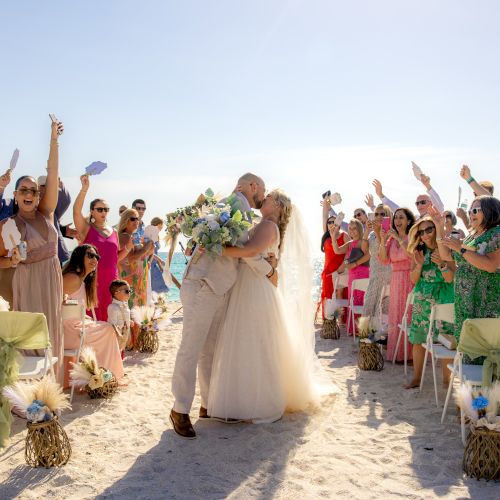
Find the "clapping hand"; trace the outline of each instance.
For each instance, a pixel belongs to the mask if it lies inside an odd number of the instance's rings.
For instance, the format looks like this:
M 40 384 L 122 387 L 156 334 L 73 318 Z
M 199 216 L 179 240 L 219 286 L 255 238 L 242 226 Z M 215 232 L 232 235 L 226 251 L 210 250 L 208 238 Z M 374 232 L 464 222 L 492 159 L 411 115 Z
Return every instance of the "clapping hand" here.
M 449 237 L 444 237 L 442 240 L 443 245 L 448 248 L 455 251 L 455 252 L 459 252 L 462 247 L 462 240 Z
M 439 266 L 441 266 L 443 263 L 444 262 L 440 255 L 438 250 L 436 249 L 432 252 L 431 257 L 431 261 L 438 265 Z
M 416 248 L 413 253 L 414 260 L 417 265 L 417 266 L 422 267 L 425 259 L 424 252 L 421 250 L 417 250 Z

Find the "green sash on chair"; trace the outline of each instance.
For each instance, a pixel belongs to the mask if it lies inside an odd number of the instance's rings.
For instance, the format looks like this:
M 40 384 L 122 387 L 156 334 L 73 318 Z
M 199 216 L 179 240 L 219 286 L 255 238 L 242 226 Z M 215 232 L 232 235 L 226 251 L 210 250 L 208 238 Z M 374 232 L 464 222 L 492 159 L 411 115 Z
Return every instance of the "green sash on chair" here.
M 17 380 L 22 357 L 17 349 L 44 349 L 50 346 L 49 334 L 45 315 L 41 313 L 7 312 L 1 311 L 0 316 L 0 447 L 5 446 L 10 435 L 11 419 L 10 404 L 1 394 L 4 387 L 12 384 Z
M 482 356 L 487 356 L 483 366 L 483 380 L 482 385 L 486 387 L 491 385 L 494 379 L 500 380 L 500 318 L 482 318 L 480 319 L 469 319 L 464 321 L 460 336 L 460 340 L 457 349 L 466 354 L 472 359 Z

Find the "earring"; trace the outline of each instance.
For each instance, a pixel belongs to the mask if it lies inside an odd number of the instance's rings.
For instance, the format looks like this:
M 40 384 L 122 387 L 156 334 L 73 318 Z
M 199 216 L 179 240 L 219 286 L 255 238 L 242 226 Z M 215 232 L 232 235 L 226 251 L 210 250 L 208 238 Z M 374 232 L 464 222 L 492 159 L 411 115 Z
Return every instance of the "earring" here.
M 79 273 L 81 272 L 81 269 L 78 265 L 76 268 L 76 272 Z
M 91 216 L 90 221 L 91 223 L 95 223 L 95 219 L 92 217 Z

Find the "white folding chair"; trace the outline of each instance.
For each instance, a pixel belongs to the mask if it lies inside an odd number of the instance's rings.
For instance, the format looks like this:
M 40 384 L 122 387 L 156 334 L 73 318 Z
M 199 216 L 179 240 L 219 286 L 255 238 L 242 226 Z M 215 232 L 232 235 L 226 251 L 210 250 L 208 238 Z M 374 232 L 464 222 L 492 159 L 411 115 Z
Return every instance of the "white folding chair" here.
M 369 278 L 362 279 L 357 279 L 352 281 L 349 302 L 349 311 L 347 329 L 349 333 L 351 322 L 353 326 L 353 339 L 356 343 L 356 328 L 355 315 L 361 315 L 363 311 L 363 304 L 359 305 L 354 305 L 354 297 L 355 291 L 362 291 L 366 293 L 368 286 L 369 282 Z
M 384 315 L 387 319 L 387 315 L 384 312 L 384 300 L 390 296 L 390 284 L 386 284 L 382 289 L 380 299 L 377 306 L 378 312 L 378 326 L 381 330 L 384 324 L 387 324 L 387 322 L 384 322 Z
M 448 304 L 436 304 L 432 306 L 427 337 L 425 344 L 421 344 L 425 349 L 422 374 L 420 385 L 420 392 L 422 389 L 425 375 L 427 356 L 430 355 L 432 365 L 434 386 L 436 406 L 439 407 L 436 371 L 436 359 L 447 359 L 454 358 L 457 350 L 451 350 L 442 345 L 434 343 L 434 337 L 435 321 L 444 321 L 453 324 L 455 321 L 454 306 L 453 302 Z
M 408 294 L 405 307 L 405 310 L 400 324 L 398 324 L 399 331 L 395 349 L 392 362 L 394 366 L 401 341 L 403 338 L 404 356 L 404 374 L 407 375 L 407 362 L 408 338 L 410 325 L 409 320 L 409 308 L 413 305 L 414 299 L 414 295 L 413 291 Z
M 64 357 L 75 357 L 77 362 L 79 361 L 80 355 L 81 350 L 84 344 L 85 338 L 85 305 L 80 303 L 76 304 L 67 304 L 63 303 L 62 312 L 62 316 L 63 320 L 73 319 L 77 319 L 81 321 L 80 340 L 78 348 L 74 349 L 64 349 Z M 74 393 L 74 385 L 71 386 L 70 402 L 72 402 L 73 397 Z
M 337 298 L 337 292 L 342 289 L 347 288 L 348 284 L 348 273 L 345 272 L 341 274 L 337 272 L 332 273 L 333 286 L 333 290 L 332 299 L 336 301 L 339 307 L 348 307 L 348 300 L 346 299 Z
M 460 386 L 465 382 L 467 382 L 474 386 L 482 386 L 482 365 L 472 365 L 468 364 L 464 365 L 462 362 L 463 354 L 462 352 L 456 352 L 453 363 L 447 364 L 451 372 L 451 375 L 446 398 L 441 419 L 441 423 L 443 423 L 445 417 L 451 394 L 455 376 L 458 376 Z M 465 421 L 463 409 L 460 407 L 461 419 L 461 435 L 464 446 L 466 442 L 465 429 Z

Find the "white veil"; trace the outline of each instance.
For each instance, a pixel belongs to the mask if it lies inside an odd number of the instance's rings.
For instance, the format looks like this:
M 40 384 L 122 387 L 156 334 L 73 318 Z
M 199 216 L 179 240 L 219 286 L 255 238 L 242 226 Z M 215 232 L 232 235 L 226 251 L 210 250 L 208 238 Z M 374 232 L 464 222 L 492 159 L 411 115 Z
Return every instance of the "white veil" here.
M 299 358 L 299 364 L 304 368 L 306 376 L 310 379 L 313 392 L 313 401 L 317 403 L 322 395 L 338 392 L 336 387 L 330 380 L 315 352 L 315 339 L 314 322 L 315 308 L 312 294 L 313 280 L 313 266 L 307 230 L 297 206 L 293 205 L 289 222 L 284 237 L 280 253 L 278 269 L 278 287 L 282 295 L 290 333 L 293 343 L 296 347 Z

